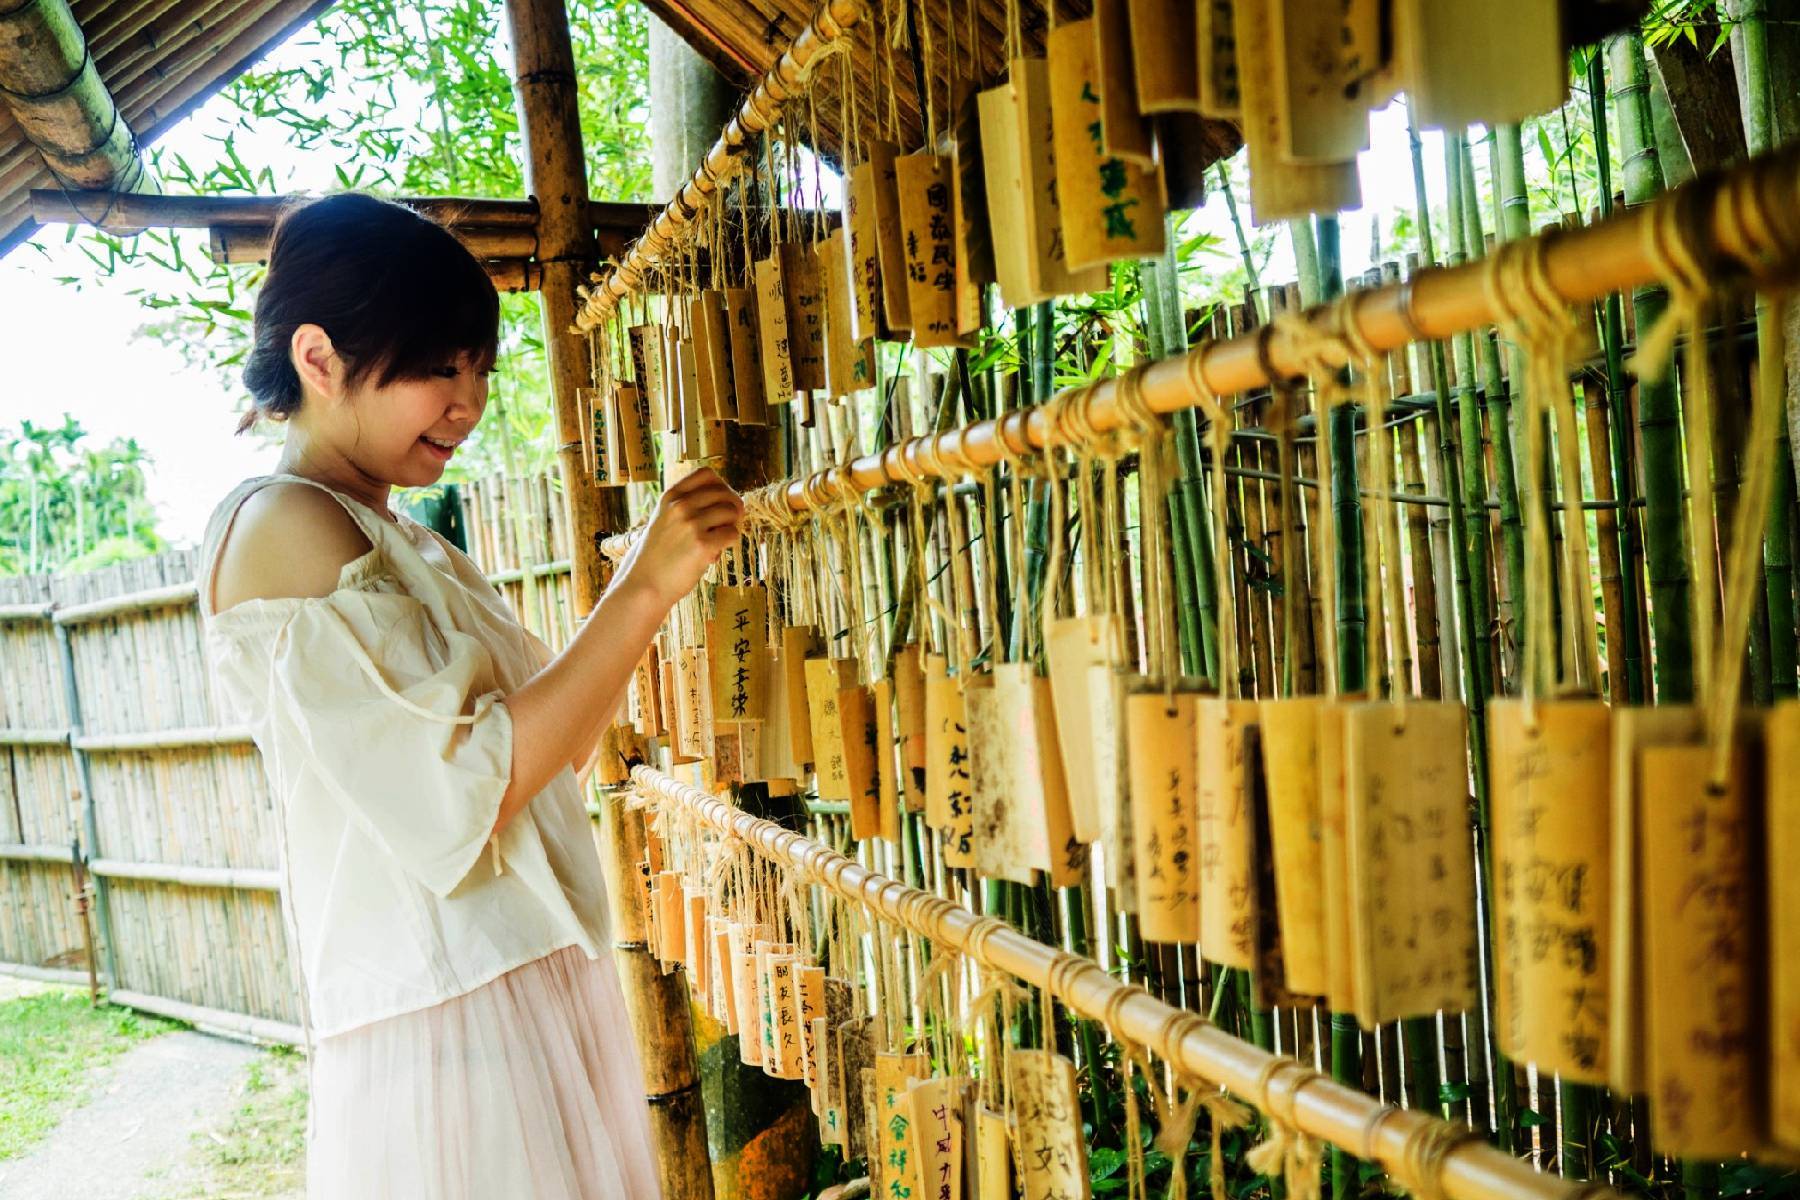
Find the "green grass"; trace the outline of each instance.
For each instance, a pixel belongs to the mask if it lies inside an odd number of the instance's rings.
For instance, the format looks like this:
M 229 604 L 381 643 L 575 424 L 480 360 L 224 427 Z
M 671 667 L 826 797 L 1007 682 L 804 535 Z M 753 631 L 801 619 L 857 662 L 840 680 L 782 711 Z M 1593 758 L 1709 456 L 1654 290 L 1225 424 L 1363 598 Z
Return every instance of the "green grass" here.
M 19 1156 L 52 1131 L 63 1114 L 85 1100 L 90 1073 L 142 1040 L 183 1026 L 113 1005 L 92 1008 L 81 992 L 53 989 L 0 1002 L 0 1162 Z
M 247 1071 L 240 1104 L 223 1129 L 196 1133 L 194 1154 L 203 1166 L 204 1183 L 197 1195 L 206 1200 L 238 1200 L 242 1198 L 300 1198 L 304 1189 L 304 1142 L 307 1106 L 305 1059 L 289 1049 L 275 1049 L 252 1061 Z

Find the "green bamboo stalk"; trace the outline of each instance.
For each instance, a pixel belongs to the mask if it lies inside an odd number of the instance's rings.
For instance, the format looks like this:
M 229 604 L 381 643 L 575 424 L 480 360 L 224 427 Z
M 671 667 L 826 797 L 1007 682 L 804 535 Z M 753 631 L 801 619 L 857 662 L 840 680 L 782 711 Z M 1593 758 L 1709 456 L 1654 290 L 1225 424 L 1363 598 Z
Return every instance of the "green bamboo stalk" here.
M 1617 293 L 1609 293 L 1602 308 L 1601 335 L 1605 359 L 1607 404 L 1610 412 L 1610 459 L 1614 496 L 1620 505 L 1616 525 L 1623 571 L 1623 602 L 1617 629 L 1608 629 L 1608 659 L 1618 667 L 1612 678 L 1613 696 L 1637 705 L 1648 700 L 1639 619 L 1642 607 L 1642 554 L 1635 511 L 1630 503 L 1636 492 L 1630 457 L 1631 447 L 1625 420 L 1628 408 L 1628 386 L 1623 363 L 1623 332 L 1622 301 Z M 1598 46 L 1589 51 L 1587 74 L 1599 178 L 1599 207 L 1602 218 L 1610 216 L 1614 208 L 1611 175 L 1605 68 Z
M 1293 218 L 1286 222 L 1292 244 L 1302 308 L 1318 304 L 1321 295 L 1320 268 L 1317 243 L 1311 220 L 1304 218 Z
M 1693 648 L 1690 621 L 1690 584 L 1684 546 L 1684 474 L 1679 411 L 1674 380 L 1668 377 L 1658 381 L 1638 381 L 1638 417 L 1644 499 L 1645 556 L 1650 586 L 1652 636 L 1652 676 L 1658 703 L 1685 703 L 1693 700 Z M 1621 180 L 1627 204 L 1647 203 L 1663 190 L 1663 182 L 1648 102 L 1649 86 L 1641 38 L 1634 33 L 1616 35 L 1606 43 L 1622 160 Z M 1632 303 L 1640 336 L 1657 322 L 1667 307 L 1667 291 L 1659 285 L 1635 288 Z
M 1795 497 L 1795 478 L 1787 422 L 1782 423 L 1777 443 L 1777 459 L 1764 542 L 1764 564 L 1771 687 L 1775 699 L 1796 695 L 1796 630 L 1793 562 L 1791 551 Z M 1768 75 L 1766 0 L 1734 0 L 1732 45 L 1741 65 L 1744 84 L 1740 97 L 1748 152 L 1753 155 L 1765 153 L 1774 145 L 1774 98 Z M 1775 344 L 1770 307 L 1759 299 L 1756 312 L 1758 354 Z

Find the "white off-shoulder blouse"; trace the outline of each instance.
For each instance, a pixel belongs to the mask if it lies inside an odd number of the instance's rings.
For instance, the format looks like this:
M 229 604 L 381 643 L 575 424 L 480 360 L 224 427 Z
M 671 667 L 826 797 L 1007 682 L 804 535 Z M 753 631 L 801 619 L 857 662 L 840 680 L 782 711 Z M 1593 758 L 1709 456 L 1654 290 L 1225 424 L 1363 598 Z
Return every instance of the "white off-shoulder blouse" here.
M 550 650 L 521 625 L 471 560 L 428 529 L 402 516 L 397 524 L 322 484 L 286 474 L 247 479 L 213 513 L 205 538 L 199 592 L 210 662 L 226 718 L 247 726 L 260 750 L 280 816 L 283 915 L 300 966 L 309 1036 L 326 1037 L 468 993 L 514 968 L 573 944 L 597 958 L 608 937 L 603 879 L 589 820 L 574 771 L 561 771 L 490 844 L 489 836 L 509 779 L 513 730 L 504 698 L 549 660 Z M 210 607 L 217 553 L 241 504 L 255 490 L 282 481 L 318 486 L 344 505 L 373 547 L 343 569 L 337 590 L 325 597 L 249 600 L 217 614 Z

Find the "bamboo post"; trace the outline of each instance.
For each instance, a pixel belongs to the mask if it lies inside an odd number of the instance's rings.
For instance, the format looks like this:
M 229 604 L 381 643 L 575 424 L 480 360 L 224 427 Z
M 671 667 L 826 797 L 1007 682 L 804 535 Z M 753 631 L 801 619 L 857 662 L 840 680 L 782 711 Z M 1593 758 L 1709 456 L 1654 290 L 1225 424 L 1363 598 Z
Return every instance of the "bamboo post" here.
M 68 625 L 58 623 L 55 627 L 70 729 L 70 745 L 81 795 L 84 846 L 89 857 L 99 854 L 96 812 L 89 757 L 77 744 L 84 727 L 74 659 Z M 95 874 L 93 881 L 100 936 L 106 963 L 109 990 L 120 985 L 116 940 L 113 934 L 111 894 L 107 879 Z
M 155 184 L 138 153 L 135 137 L 100 75 L 92 50 L 67 0 L 0 0 L 0 94 L 26 138 L 37 148 L 55 178 L 66 186 L 122 192 L 155 190 Z
M 582 466 L 583 428 L 575 391 L 589 380 L 586 341 L 565 334 L 575 321 L 577 281 L 595 253 L 567 10 L 560 0 L 506 0 L 507 23 L 515 54 L 515 86 L 520 99 L 527 188 L 539 205 L 539 257 L 544 266 L 542 298 L 548 371 L 556 416 L 557 450 L 569 531 L 575 614 L 584 620 L 598 602 L 604 582 L 603 535 L 623 529 L 627 522 L 624 488 L 601 489 Z M 670 1200 L 711 1200 L 712 1181 L 690 1019 L 680 977 L 660 975 L 641 937 L 620 940 L 615 947 L 625 997 L 640 1049 L 655 1152 L 664 1193 Z M 619 828 L 615 822 L 602 824 L 603 858 L 616 873 L 620 866 Z

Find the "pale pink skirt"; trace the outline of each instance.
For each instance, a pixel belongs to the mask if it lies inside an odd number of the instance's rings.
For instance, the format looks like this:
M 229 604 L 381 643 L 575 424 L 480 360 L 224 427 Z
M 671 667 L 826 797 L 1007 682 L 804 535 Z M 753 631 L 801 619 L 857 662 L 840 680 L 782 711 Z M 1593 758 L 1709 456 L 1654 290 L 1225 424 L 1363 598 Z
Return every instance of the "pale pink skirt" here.
M 573 945 L 515 969 L 474 991 L 424 1010 L 376 1022 L 317 1042 L 311 1067 L 311 1124 L 307 1159 L 308 1197 L 319 1200 L 654 1200 L 659 1196 L 640 1067 L 611 956 L 593 960 Z

